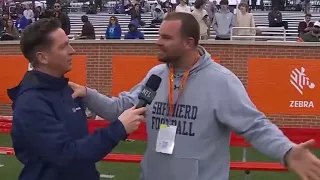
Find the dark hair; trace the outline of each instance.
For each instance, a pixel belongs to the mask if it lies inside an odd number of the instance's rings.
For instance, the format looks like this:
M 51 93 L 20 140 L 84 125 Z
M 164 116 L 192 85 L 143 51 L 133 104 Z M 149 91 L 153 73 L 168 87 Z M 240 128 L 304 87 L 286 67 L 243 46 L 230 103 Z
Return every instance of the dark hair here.
M 164 20 L 166 21 L 175 20 L 179 20 L 181 21 L 181 25 L 180 30 L 181 36 L 187 37 L 187 38 L 191 37 L 195 40 L 194 45 L 198 45 L 200 37 L 200 28 L 199 24 L 192 14 L 181 12 L 171 12 L 169 13 L 168 13 Z
M 220 5 L 229 5 L 229 1 L 227 0 L 221 0 L 220 3 Z
M 308 13 L 304 16 L 307 17 L 312 17 L 312 15 Z
M 194 7 L 197 9 L 201 9 L 199 8 L 205 4 L 205 1 L 203 0 L 196 0 L 194 4 Z
M 81 17 L 82 22 L 88 22 L 89 21 L 88 16 L 84 15 Z
M 118 25 L 119 23 L 118 22 L 118 18 L 115 16 L 111 16 L 109 19 L 109 25 L 107 26 L 111 26 L 112 25 L 110 20 L 113 19 L 115 20 L 115 24 Z
M 33 65 L 34 65 L 36 58 L 36 53 L 46 48 L 50 48 L 52 44 L 52 40 L 53 39 L 49 38 L 50 32 L 51 33 L 61 27 L 60 21 L 58 19 L 54 18 L 43 18 L 27 26 L 24 30 L 21 37 L 20 44 L 20 48 L 23 54 L 29 62 Z
M 50 9 L 46 9 L 42 14 L 41 12 L 39 19 L 46 18 L 50 18 L 54 17 L 54 11 Z

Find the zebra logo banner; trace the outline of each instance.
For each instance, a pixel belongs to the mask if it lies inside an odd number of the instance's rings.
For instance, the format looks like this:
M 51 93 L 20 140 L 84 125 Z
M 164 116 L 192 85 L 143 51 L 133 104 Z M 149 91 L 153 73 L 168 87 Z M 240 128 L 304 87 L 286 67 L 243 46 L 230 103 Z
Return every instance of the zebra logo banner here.
M 320 82 L 319 74 L 320 70 L 320 60 L 296 59 L 293 60 L 289 59 L 280 59 L 276 58 L 274 59 L 254 58 L 248 60 L 248 84 L 247 89 L 252 100 L 258 108 L 260 110 L 268 114 L 285 114 L 308 115 L 320 115 L 320 90 L 319 86 Z
M 305 87 L 309 87 L 311 89 L 315 88 L 315 84 L 311 82 L 310 81 L 309 77 L 305 74 L 305 68 L 303 67 L 299 68 L 301 69 L 296 68 L 293 70 L 290 76 L 290 80 L 291 84 L 295 87 L 300 94 L 303 95 L 303 90 Z

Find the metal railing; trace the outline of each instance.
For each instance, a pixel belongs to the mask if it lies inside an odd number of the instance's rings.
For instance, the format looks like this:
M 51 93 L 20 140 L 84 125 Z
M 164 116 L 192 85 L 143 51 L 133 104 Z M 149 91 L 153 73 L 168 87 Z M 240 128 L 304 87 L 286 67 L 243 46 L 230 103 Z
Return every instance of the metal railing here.
M 233 27 L 231 30 L 231 32 L 230 39 L 233 40 L 250 39 L 255 40 L 259 39 L 268 40 L 281 40 L 286 41 L 287 39 L 286 29 L 285 29 L 282 27 Z M 255 35 L 244 35 L 238 36 L 240 35 L 234 35 L 234 33 L 239 29 L 245 29 L 254 30 L 256 31 Z

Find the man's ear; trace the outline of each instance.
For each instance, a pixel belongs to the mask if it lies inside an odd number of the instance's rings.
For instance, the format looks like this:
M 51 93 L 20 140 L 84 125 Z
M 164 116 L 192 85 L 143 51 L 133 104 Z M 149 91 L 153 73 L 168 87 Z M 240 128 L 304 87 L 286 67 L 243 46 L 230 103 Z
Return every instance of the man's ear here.
M 187 49 L 191 49 L 195 47 L 194 46 L 195 42 L 194 43 L 195 39 L 191 37 L 189 37 L 186 41 L 185 45 Z
M 37 52 L 36 54 L 36 58 L 39 63 L 44 64 L 48 64 L 48 60 L 47 56 L 45 52 Z

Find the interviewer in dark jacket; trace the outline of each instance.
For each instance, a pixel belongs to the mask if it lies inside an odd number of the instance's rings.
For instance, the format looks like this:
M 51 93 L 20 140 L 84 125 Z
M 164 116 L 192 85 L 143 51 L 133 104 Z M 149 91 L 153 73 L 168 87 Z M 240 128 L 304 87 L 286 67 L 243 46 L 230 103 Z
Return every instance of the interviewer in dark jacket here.
M 71 70 L 72 62 L 72 56 L 75 52 L 69 43 L 68 38 L 63 29 L 60 28 L 60 22 L 56 19 L 49 19 L 43 18 L 30 25 L 24 30 L 20 43 L 21 51 L 33 66 L 33 70 L 27 72 L 18 86 L 8 90 L 8 95 L 13 101 L 13 113 L 12 131 L 11 133 L 13 145 L 17 158 L 24 166 L 18 180 L 99 180 L 100 176 L 94 164 L 99 161 L 110 152 L 121 140 L 125 140 L 128 134 L 137 129 L 139 124 L 143 118 L 146 108 L 136 109 L 132 108 L 122 113 L 118 119 L 113 119 L 109 127 L 101 128 L 97 130 L 92 134 L 88 133 L 87 121 L 85 111 L 85 107 L 81 98 L 72 98 L 73 91 L 68 85 L 68 79 L 64 77 L 64 74 Z

